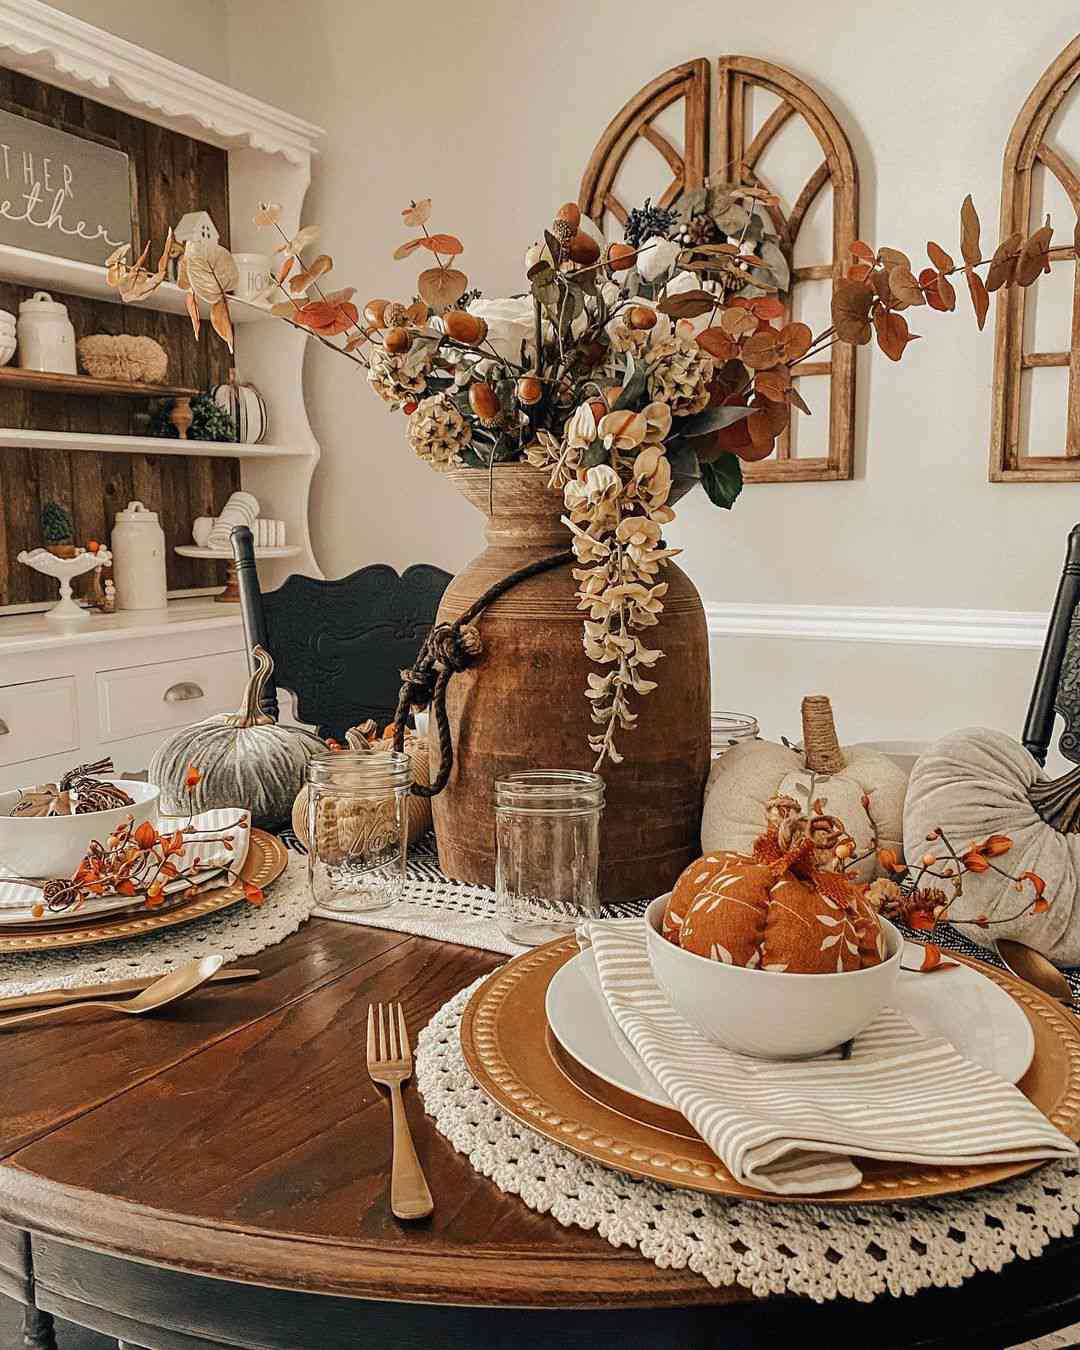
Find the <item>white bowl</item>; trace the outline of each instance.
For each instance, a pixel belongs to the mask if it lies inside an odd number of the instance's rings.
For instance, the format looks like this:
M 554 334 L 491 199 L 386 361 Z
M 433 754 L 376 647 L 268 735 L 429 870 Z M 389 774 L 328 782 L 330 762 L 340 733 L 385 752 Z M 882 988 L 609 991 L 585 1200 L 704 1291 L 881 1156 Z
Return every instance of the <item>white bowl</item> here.
M 0 868 L 16 876 L 35 878 L 70 877 L 82 861 L 91 840 L 105 841 L 115 828 L 132 816 L 137 825 L 146 819 L 157 820 L 160 791 L 158 786 L 144 782 L 118 779 L 101 779 L 123 788 L 134 800 L 134 804 L 104 811 L 68 816 L 36 817 L 14 817 L 9 814 L 20 798 L 17 790 L 0 793 Z
M 904 939 L 893 925 L 882 919 L 889 955 L 885 962 L 862 970 L 828 974 L 796 974 L 744 968 L 715 961 L 680 948 L 662 936 L 661 925 L 668 894 L 652 901 L 645 914 L 647 946 L 653 973 L 674 1008 L 710 1042 L 745 1055 L 767 1059 L 800 1059 L 817 1055 L 844 1043 L 866 1028 L 894 995 L 899 973 Z

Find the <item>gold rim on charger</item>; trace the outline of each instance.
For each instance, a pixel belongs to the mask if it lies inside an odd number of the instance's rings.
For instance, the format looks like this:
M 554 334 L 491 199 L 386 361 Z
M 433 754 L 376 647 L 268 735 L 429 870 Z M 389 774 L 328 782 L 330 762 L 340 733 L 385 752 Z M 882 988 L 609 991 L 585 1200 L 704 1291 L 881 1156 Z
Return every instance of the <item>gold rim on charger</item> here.
M 60 926 L 54 920 L 37 928 L 33 923 L 0 929 L 0 953 L 49 951 L 127 939 L 196 920 L 225 909 L 245 900 L 243 882 L 266 888 L 282 875 L 288 863 L 288 850 L 280 839 L 261 830 L 251 829 L 248 851 L 236 882 L 204 891 L 189 899 L 157 910 L 148 910 L 144 907 L 127 910 L 95 920 L 72 916 L 68 926 Z
M 545 1007 L 547 986 L 557 970 L 580 951 L 576 939 L 568 936 L 518 957 L 492 974 L 474 993 L 464 1012 L 460 1035 L 466 1065 L 483 1091 L 519 1123 L 570 1150 L 609 1167 L 672 1186 L 740 1199 L 791 1204 L 801 1199 L 756 1190 L 738 1183 L 683 1117 L 604 1083 L 565 1053 L 548 1029 Z M 1032 1064 L 1018 1086 L 1058 1129 L 1073 1139 L 1080 1139 L 1080 1025 L 1052 998 L 1008 973 L 949 951 L 949 958 L 974 968 L 1005 990 L 1019 1004 L 1032 1026 L 1036 1046 Z M 940 1166 L 859 1158 L 863 1182 L 851 1190 L 804 1197 L 807 1203 L 836 1205 L 897 1202 L 961 1193 L 1017 1176 L 1043 1164 L 1030 1162 Z

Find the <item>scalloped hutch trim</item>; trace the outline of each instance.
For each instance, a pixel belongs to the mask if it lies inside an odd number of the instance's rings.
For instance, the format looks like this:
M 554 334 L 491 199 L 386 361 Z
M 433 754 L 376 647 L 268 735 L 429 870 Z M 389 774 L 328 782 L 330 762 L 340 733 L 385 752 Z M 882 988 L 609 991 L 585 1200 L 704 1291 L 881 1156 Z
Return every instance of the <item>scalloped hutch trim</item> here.
M 39 0 L 0 0 L 0 64 L 227 149 L 248 147 L 270 154 L 280 154 L 296 166 L 307 166 L 325 132 L 321 128 L 50 7 Z

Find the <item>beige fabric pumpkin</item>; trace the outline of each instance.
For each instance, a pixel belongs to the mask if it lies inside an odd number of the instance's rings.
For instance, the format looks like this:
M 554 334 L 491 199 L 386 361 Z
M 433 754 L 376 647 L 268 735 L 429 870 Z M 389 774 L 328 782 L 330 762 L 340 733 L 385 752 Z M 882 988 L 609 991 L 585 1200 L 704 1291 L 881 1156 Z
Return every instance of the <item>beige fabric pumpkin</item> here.
M 941 827 L 957 851 L 997 833 L 1013 840 L 1012 849 L 997 860 L 1014 878 L 1029 870 L 1044 879 L 1051 908 L 1042 914 L 1028 914 L 988 930 L 961 922 L 964 916 L 988 915 L 992 921 L 1007 918 L 1024 908 L 1031 895 L 1030 886 L 1019 895 L 1010 880 L 992 871 L 964 875 L 962 895 L 951 904 L 950 916 L 963 934 L 986 948 L 994 938 L 1012 938 L 1039 950 L 1060 966 L 1080 964 L 1080 913 L 1075 902 L 1080 881 L 1080 834 L 1063 832 L 1045 821 L 1028 795 L 1033 788 L 1050 783 L 1026 748 L 1005 733 L 985 728 L 969 728 L 945 736 L 920 757 L 912 771 L 904 817 L 905 857 L 918 859 L 927 848 L 926 834 Z
M 891 758 L 879 752 L 857 746 L 839 747 L 828 698 L 813 696 L 803 700 L 804 752 L 767 741 L 750 741 L 736 744 L 713 763 L 705 793 L 701 833 L 703 853 L 726 851 L 748 855 L 769 824 L 768 805 L 777 797 L 791 797 L 808 817 L 822 817 L 823 837 L 841 827 L 852 839 L 856 857 L 875 847 L 901 849 L 907 775 Z M 866 883 L 881 872 L 872 852 L 849 872 L 853 878 Z M 826 857 L 818 856 L 816 866 L 827 866 Z

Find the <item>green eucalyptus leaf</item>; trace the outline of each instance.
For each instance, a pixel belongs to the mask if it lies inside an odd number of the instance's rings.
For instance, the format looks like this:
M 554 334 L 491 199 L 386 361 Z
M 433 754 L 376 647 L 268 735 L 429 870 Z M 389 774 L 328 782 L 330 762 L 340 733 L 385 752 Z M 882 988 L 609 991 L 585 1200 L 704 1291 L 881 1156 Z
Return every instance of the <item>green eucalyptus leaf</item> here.
M 701 477 L 706 492 L 712 502 L 723 509 L 730 509 L 742 490 L 743 479 L 740 459 L 732 453 L 726 452 L 717 459 L 701 465 Z
M 582 465 L 587 469 L 608 461 L 608 452 L 600 440 L 594 442 L 582 452 Z
M 746 418 L 753 411 L 750 407 L 736 406 L 722 406 L 706 409 L 699 413 L 680 419 L 678 424 L 680 435 L 687 437 L 695 437 L 720 430 Z
M 673 479 L 701 479 L 701 466 L 693 449 L 680 436 L 667 440 L 665 447 L 666 454 L 671 467 Z
M 624 383 L 622 392 L 613 406 L 613 410 L 636 409 L 643 399 L 646 388 L 646 376 L 643 370 L 635 368 Z

